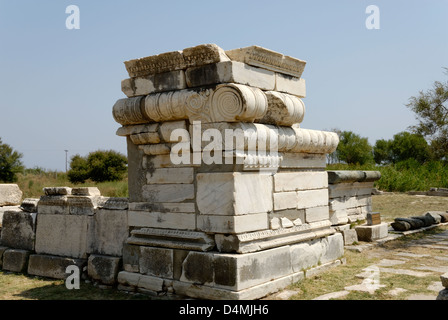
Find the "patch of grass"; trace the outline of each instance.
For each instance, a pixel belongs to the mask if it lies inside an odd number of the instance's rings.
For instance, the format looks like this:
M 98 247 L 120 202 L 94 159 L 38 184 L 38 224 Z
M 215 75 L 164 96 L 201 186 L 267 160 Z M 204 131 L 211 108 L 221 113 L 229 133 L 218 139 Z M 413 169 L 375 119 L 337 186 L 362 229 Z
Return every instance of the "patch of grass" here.
M 151 297 L 143 295 L 135 295 L 122 292 L 115 289 L 101 289 L 90 283 L 80 282 L 80 289 L 67 289 L 63 280 L 57 280 L 47 279 L 19 274 L 0 271 L 0 300 L 143 300 L 147 300 Z
M 18 174 L 18 181 L 16 182 L 23 193 L 23 198 L 39 198 L 43 193 L 43 187 L 97 187 L 103 196 L 110 197 L 128 197 L 128 181 L 126 176 L 123 180 L 118 181 L 104 182 L 96 183 L 92 181 L 87 181 L 81 184 L 74 184 L 69 181 L 66 174 L 62 172 L 58 172 L 39 170 L 28 170 L 21 174 Z
M 394 193 L 390 194 L 376 195 L 372 196 L 372 205 L 373 211 L 377 211 L 381 213 L 381 220 L 387 222 L 393 222 L 394 219 L 398 217 L 407 217 L 423 215 L 428 211 L 446 211 L 448 208 L 448 197 L 421 196 L 415 195 L 411 195 L 400 193 Z

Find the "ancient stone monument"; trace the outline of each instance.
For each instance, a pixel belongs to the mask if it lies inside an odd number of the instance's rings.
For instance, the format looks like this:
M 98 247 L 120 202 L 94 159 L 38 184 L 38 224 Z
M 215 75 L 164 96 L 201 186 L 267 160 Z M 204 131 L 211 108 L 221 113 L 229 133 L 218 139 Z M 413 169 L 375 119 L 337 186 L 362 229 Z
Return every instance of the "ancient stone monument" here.
M 343 238 L 331 226 L 326 155 L 334 151 L 339 143 L 337 133 L 306 129 L 300 126 L 305 114 L 305 82 L 302 75 L 306 62 L 256 46 L 226 51 L 215 45 L 208 44 L 124 62 L 129 77 L 120 84 L 127 97 L 117 101 L 113 107 L 113 117 L 121 125 L 116 134 L 127 138 L 129 169 L 129 196 L 128 223 L 130 232 L 123 249 L 123 270 L 117 274 L 120 288 L 140 288 L 156 292 L 169 292 L 204 299 L 257 299 L 301 279 L 308 269 L 338 263 L 343 253 Z

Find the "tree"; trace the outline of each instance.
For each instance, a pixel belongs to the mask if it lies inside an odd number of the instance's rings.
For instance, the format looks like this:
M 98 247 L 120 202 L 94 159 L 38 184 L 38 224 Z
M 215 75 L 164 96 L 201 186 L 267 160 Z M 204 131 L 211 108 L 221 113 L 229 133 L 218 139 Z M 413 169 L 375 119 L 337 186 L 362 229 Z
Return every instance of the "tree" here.
M 393 156 L 391 150 L 391 145 L 392 141 L 390 140 L 381 139 L 376 141 L 375 145 L 373 147 L 373 154 L 375 163 L 380 164 L 393 162 Z
M 100 150 L 89 153 L 87 157 L 81 157 L 79 154 L 72 157 L 68 174 L 69 180 L 74 183 L 81 183 L 88 179 L 89 179 L 95 182 L 114 181 L 122 179 L 127 169 L 127 159 L 124 155 L 112 150 L 105 151 Z
M 373 153 L 372 147 L 369 143 L 367 138 L 361 137 L 360 135 L 356 134 L 351 131 L 343 131 L 339 133 L 339 144 L 336 151 L 337 157 L 340 161 L 346 162 L 348 164 L 358 164 L 362 165 L 373 161 Z
M 373 149 L 374 151 L 374 159 L 377 164 L 397 163 L 411 159 L 415 160 L 417 163 L 422 164 L 431 159 L 431 151 L 430 147 L 425 139 L 422 135 L 405 131 L 394 135 L 392 140 L 377 140 Z
M 409 102 L 406 106 L 412 110 L 415 113 L 418 124 L 411 127 L 414 132 L 423 136 L 429 141 L 434 156 L 438 159 L 448 159 L 448 81 L 444 83 L 439 81 L 433 83 L 433 87 L 425 92 L 421 91 L 418 96 L 409 98 Z M 448 68 L 445 68 L 446 70 L 445 74 L 448 74 Z
M 69 181 L 73 183 L 82 183 L 89 178 L 89 167 L 88 169 L 87 159 L 78 155 L 76 155 L 71 158 L 70 167 L 70 169 L 67 174 Z
M 0 182 L 13 182 L 17 181 L 17 173 L 24 171 L 24 167 L 20 159 L 24 156 L 18 152 L 13 150 L 8 144 L 3 144 L 0 137 Z

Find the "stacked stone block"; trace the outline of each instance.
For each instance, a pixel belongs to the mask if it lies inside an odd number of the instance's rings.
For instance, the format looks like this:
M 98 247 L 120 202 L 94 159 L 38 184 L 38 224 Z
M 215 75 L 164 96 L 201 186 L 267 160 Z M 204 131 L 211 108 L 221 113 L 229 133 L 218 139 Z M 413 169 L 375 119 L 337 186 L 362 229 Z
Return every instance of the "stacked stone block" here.
M 129 234 L 127 222 L 127 216 L 128 198 L 103 198 L 97 188 L 48 187 L 43 190 L 45 194 L 39 199 L 24 199 L 18 209 L 6 211 L 3 216 L 3 231 L 1 237 L 0 257 L 2 269 L 15 272 L 20 272 L 63 280 L 67 277 L 66 268 L 72 265 L 77 266 L 83 275 L 99 282 L 104 285 L 112 285 L 116 283 L 117 275 L 121 265 L 123 244 Z
M 329 193 L 330 219 L 333 225 L 340 225 L 365 220 L 368 212 L 372 212 L 372 202 L 371 198 L 373 186 L 375 181 L 380 179 L 381 175 L 379 171 L 328 171 Z
M 331 228 L 326 167 L 326 155 L 336 149 L 339 140 L 335 133 L 300 128 L 305 112 L 305 80 L 301 77 L 306 62 L 256 46 L 226 51 L 215 45 L 201 45 L 194 47 L 124 62 L 130 78 L 122 80 L 122 90 L 127 97 L 116 102 L 112 111 L 114 119 L 121 125 L 116 134 L 126 138 L 128 148 L 129 200 L 128 220 L 130 231 L 123 253 L 123 271 L 119 273 L 118 280 L 122 289 L 149 291 L 153 293 L 168 292 L 202 298 L 259 298 L 288 284 L 304 275 L 304 269 L 337 260 L 342 254 L 342 237 Z M 313 263 L 304 267 L 305 256 L 299 257 L 299 246 L 312 244 L 316 251 Z

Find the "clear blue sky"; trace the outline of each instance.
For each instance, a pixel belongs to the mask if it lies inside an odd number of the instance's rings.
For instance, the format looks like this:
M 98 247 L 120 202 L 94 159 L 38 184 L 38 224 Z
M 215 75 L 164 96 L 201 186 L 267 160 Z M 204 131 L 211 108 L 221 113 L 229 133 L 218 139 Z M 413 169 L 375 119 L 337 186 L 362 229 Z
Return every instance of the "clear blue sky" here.
M 114 135 L 119 125 L 112 118 L 112 107 L 116 100 L 125 97 L 120 88 L 121 80 L 128 77 L 122 61 L 207 43 L 214 43 L 226 50 L 253 45 L 257 45 L 308 61 L 303 76 L 307 82 L 306 112 L 302 128 L 329 130 L 333 128 L 353 131 L 369 139 L 372 145 L 379 139 L 388 139 L 415 123 L 414 114 L 404 106 L 410 97 L 430 88 L 435 80 L 447 80 L 442 67 L 448 67 L 448 0 L 414 1 L 410 0 L 266 1 L 262 0 L 194 1 L 166 1 L 38 0 L 0 0 L 0 138 L 22 154 L 25 167 L 40 167 L 53 170 L 65 170 L 65 149 L 70 157 L 76 154 L 84 155 L 99 149 L 112 149 L 126 154 L 125 138 Z M 77 5 L 80 10 L 80 30 L 67 30 L 65 23 L 68 16 L 65 12 L 68 5 Z M 368 30 L 364 24 L 368 16 L 365 12 L 368 5 L 376 5 L 380 11 L 380 30 Z

